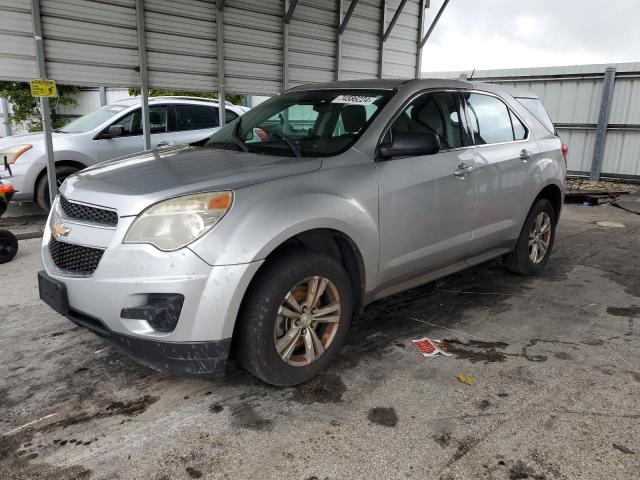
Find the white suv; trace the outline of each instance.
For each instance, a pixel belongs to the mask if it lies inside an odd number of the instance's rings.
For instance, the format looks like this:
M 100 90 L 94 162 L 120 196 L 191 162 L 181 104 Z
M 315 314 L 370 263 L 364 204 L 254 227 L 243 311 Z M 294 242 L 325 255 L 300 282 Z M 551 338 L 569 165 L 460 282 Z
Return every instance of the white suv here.
M 73 121 L 62 128 L 54 131 L 53 140 L 58 186 L 70 175 L 89 166 L 108 160 L 144 150 L 140 102 L 139 97 L 125 99 L 103 107 Z M 195 144 L 206 141 L 210 135 L 219 129 L 218 101 L 191 97 L 154 97 L 149 100 L 152 149 L 178 144 Z M 0 176 L 17 190 L 14 201 L 36 201 L 47 211 L 49 204 L 49 198 L 46 174 L 46 152 L 43 133 L 24 134 L 0 139 Z M 230 122 L 247 111 L 247 107 L 234 105 L 227 102 L 225 106 L 226 121 Z

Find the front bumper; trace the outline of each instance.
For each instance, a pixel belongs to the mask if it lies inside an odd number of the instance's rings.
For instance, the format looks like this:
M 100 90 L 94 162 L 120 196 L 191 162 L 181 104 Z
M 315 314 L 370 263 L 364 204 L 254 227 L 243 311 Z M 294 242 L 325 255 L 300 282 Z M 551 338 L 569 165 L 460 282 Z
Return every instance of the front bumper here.
M 138 362 L 152 369 L 180 376 L 216 377 L 224 374 L 231 343 L 231 339 L 203 342 L 160 342 L 121 334 L 110 330 L 104 323 L 97 319 L 71 309 L 66 315 L 69 320 L 82 327 L 86 328 L 102 338 L 113 347 L 129 356 Z
M 123 244 L 122 239 L 132 221 L 133 217 L 120 217 L 118 227 L 108 228 L 76 221 L 65 216 L 56 200 L 50 214 L 42 245 L 43 274 L 64 286 L 66 309 L 55 309 L 73 321 L 89 329 L 142 363 L 156 369 L 182 375 L 214 375 L 224 368 L 239 308 L 246 289 L 262 261 L 233 265 L 209 265 L 187 247 L 174 252 L 162 252 L 149 245 Z M 55 223 L 63 224 L 70 232 L 56 241 L 105 250 L 95 270 L 91 275 L 79 275 L 58 269 L 49 250 L 51 239 L 51 226 Z M 146 305 L 151 297 L 160 294 L 181 295 L 184 299 L 177 323 L 172 331 L 162 331 L 147 320 L 129 317 L 122 311 Z

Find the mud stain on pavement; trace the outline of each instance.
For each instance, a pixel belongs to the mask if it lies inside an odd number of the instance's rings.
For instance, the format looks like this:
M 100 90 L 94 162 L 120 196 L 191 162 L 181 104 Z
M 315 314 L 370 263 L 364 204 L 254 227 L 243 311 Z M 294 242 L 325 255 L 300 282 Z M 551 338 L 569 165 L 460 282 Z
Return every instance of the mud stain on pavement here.
M 347 388 L 339 376 L 335 374 L 327 373 L 319 375 L 299 386 L 295 389 L 292 400 L 302 404 L 321 403 L 337 403 L 342 401 L 342 396 L 347 390 Z
M 243 403 L 232 409 L 231 417 L 232 423 L 235 427 L 257 431 L 270 431 L 273 425 L 271 421 L 262 417 L 256 410 L 257 404 Z
M 609 306 L 607 309 L 607 313 L 613 316 L 628 317 L 640 317 L 640 306 L 621 307 L 617 307 Z
M 398 422 L 398 417 L 394 409 L 395 408 L 378 407 L 374 407 L 369 410 L 367 417 L 370 422 L 379 425 L 387 427 L 396 427 Z
M 476 340 L 470 340 L 466 343 L 456 339 L 445 339 L 446 351 L 458 357 L 469 361 L 473 363 L 482 362 L 486 363 L 499 362 L 504 362 L 508 355 L 497 350 L 506 348 L 509 345 L 503 342 L 488 342 Z M 473 348 L 462 348 L 464 346 Z

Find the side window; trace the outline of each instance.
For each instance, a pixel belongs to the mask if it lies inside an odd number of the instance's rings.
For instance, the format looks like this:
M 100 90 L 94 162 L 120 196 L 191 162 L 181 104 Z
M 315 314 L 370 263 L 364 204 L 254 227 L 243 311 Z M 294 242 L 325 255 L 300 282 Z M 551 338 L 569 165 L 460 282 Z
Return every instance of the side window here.
M 136 109 L 136 110 L 116 121 L 113 125 L 119 125 L 123 127 L 123 132 L 122 136 L 131 136 L 142 135 L 142 118 L 140 109 Z M 149 111 L 150 119 L 150 130 L 152 134 L 159 133 L 164 133 L 168 131 L 168 111 L 166 106 L 151 106 Z
M 492 96 L 480 94 L 469 94 L 467 98 L 467 104 L 475 145 L 509 142 L 514 140 L 514 131 L 512 127 L 510 112 L 505 104 L 500 100 Z M 521 124 L 520 127 L 524 128 Z
M 175 104 L 176 118 L 176 123 L 177 131 L 184 131 L 206 129 L 213 128 L 218 126 L 218 112 L 217 108 L 203 105 Z
M 515 140 L 523 140 L 526 138 L 527 132 L 526 128 L 514 113 L 510 111 L 510 114 L 513 127 L 513 131 Z
M 226 109 L 225 110 L 225 122 L 228 123 L 229 123 L 238 118 L 238 115 L 234 112 L 230 110 Z
M 442 92 L 443 93 L 430 93 L 419 96 L 405 108 L 391 126 L 391 134 L 409 132 L 429 132 L 438 135 L 443 150 L 448 149 L 459 148 L 463 146 L 458 103 L 454 94 Z

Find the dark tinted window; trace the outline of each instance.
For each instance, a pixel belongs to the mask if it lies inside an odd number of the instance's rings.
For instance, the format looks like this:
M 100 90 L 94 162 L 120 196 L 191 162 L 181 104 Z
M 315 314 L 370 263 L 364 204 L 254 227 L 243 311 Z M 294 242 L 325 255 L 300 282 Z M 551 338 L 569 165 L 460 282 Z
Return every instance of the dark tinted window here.
M 175 104 L 177 130 L 182 131 L 195 130 L 213 128 L 218 126 L 218 113 L 217 108 L 208 106 L 201 105 Z
M 391 133 L 403 132 L 429 132 L 435 134 L 439 137 L 442 149 L 450 149 L 463 147 L 460 120 L 456 98 L 453 93 L 432 93 L 422 95 L 408 105 L 394 122 L 391 128 Z
M 168 111 L 166 106 L 151 106 L 149 110 L 150 122 L 150 130 L 152 134 L 161 133 L 166 133 L 168 130 Z M 123 127 L 123 136 L 142 135 L 142 121 L 141 110 L 138 109 L 112 124 L 115 125 L 119 125 Z
M 525 98 L 516 98 L 537 120 L 541 122 L 544 127 L 551 133 L 555 134 L 555 128 L 541 101 L 537 99 Z

